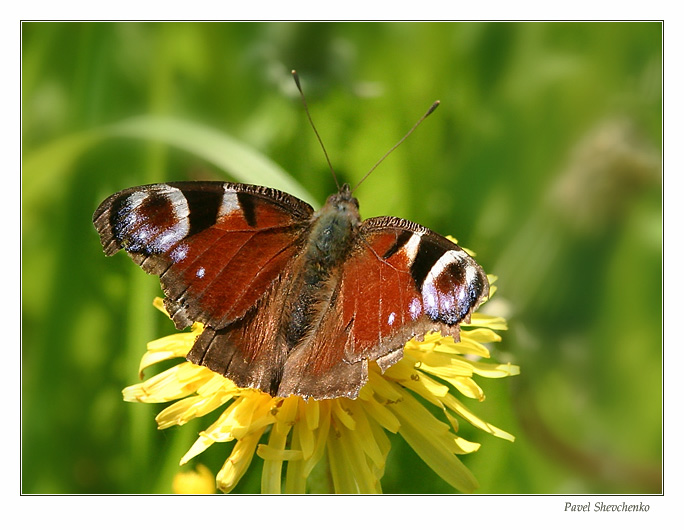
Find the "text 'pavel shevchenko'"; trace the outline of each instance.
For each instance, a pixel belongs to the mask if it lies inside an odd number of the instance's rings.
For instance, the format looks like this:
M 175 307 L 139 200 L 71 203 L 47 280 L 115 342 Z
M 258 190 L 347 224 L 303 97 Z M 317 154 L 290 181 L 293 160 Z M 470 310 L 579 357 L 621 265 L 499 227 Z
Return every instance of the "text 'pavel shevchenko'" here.
M 617 504 L 610 504 L 599 501 L 592 504 L 592 502 L 588 502 L 583 504 L 574 504 L 570 502 L 565 502 L 564 511 L 569 512 L 648 512 L 650 508 L 650 505 L 639 502 L 639 504 L 628 504 L 624 502 Z

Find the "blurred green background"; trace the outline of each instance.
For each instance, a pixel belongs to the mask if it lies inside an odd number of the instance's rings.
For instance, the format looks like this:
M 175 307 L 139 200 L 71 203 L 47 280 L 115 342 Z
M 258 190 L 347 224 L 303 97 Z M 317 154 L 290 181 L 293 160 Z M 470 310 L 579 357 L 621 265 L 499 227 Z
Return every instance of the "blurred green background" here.
M 512 444 L 463 425 L 460 435 L 483 444 L 478 453 L 461 458 L 481 482 L 481 493 L 652 493 L 661 491 L 662 376 L 661 39 L 661 23 L 24 23 L 22 27 L 22 144 L 22 492 L 27 493 L 125 493 L 170 492 L 178 461 L 204 424 L 197 419 L 186 427 L 157 432 L 153 417 L 163 406 L 123 403 L 120 389 L 137 381 L 137 366 L 148 340 L 174 332 L 174 327 L 150 305 L 160 286 L 122 254 L 106 260 L 90 218 L 99 201 L 124 187 L 159 181 L 214 178 L 278 186 L 320 205 L 335 188 L 288 71 L 299 70 L 312 112 L 338 175 L 354 184 L 437 98 L 442 106 L 357 190 L 363 217 L 396 214 L 453 236 L 475 252 L 486 271 L 499 276 L 499 292 L 487 308 L 509 317 L 509 328 L 493 357 L 521 365 L 520 377 L 482 382 L 488 400 L 470 405 L 475 413 L 518 437 Z M 389 493 L 443 493 L 452 491 L 395 435 L 382 488 Z M 196 459 L 216 473 L 230 449 L 218 443 Z M 259 491 L 259 458 L 236 492 Z

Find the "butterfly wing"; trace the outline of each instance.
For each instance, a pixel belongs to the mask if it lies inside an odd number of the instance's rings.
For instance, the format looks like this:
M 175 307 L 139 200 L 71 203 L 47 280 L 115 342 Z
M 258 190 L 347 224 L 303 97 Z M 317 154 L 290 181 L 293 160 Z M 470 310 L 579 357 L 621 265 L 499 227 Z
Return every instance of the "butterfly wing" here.
M 181 182 L 136 187 L 121 191 L 105 200 L 96 211 L 93 218 L 106 254 L 111 255 L 123 248 L 147 273 L 158 275 L 167 298 L 166 305 L 177 327 L 182 328 L 198 320 L 215 329 L 221 329 L 243 318 L 268 291 L 302 246 L 313 210 L 307 203 L 274 189 L 235 183 L 211 182 Z
M 287 360 L 279 393 L 284 396 L 293 393 L 318 397 L 356 396 L 367 379 L 367 361 L 376 360 L 383 370 L 401 359 L 404 344 L 411 338 L 435 330 L 459 340 L 459 323 L 469 320 L 471 314 L 488 294 L 488 281 L 481 267 L 459 246 L 424 227 L 406 220 L 392 217 L 380 217 L 366 220 L 361 226 L 354 249 L 341 268 L 335 294 L 326 309 L 319 328 L 309 341 L 294 351 Z
M 429 331 L 438 331 L 459 340 L 459 323 L 469 322 L 471 314 L 488 294 L 489 286 L 486 275 L 478 263 L 460 247 L 439 234 L 410 221 L 392 217 L 380 217 L 367 220 L 362 227 L 359 240 L 360 248 L 343 272 L 340 294 L 355 302 L 343 305 L 343 320 L 352 320 L 350 331 L 352 338 L 346 351 L 348 360 L 352 362 L 361 358 L 378 359 L 400 347 L 409 339 Z

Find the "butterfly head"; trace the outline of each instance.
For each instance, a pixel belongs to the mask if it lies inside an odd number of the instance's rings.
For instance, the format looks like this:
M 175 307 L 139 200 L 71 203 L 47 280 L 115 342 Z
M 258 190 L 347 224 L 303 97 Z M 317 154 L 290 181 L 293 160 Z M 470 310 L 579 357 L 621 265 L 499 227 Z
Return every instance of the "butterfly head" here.
M 348 184 L 344 183 L 340 188 L 339 192 L 332 195 L 327 199 L 326 204 L 323 209 L 340 216 L 349 218 L 352 225 L 358 224 L 360 221 L 359 208 L 359 202 L 352 194 L 352 192 Z

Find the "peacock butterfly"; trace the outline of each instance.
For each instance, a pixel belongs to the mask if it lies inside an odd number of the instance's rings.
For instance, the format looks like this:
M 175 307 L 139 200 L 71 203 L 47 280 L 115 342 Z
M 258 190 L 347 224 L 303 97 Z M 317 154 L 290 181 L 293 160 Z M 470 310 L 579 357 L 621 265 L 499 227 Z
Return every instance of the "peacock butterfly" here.
M 483 269 L 461 247 L 421 225 L 397 217 L 376 217 L 361 221 L 358 202 L 346 183 L 317 212 L 305 202 L 279 190 L 248 184 L 207 181 L 163 183 L 139 186 L 120 191 L 103 201 L 92 217 L 107 256 L 123 248 L 145 272 L 159 276 L 166 297 L 165 305 L 177 328 L 182 329 L 197 321 L 205 326 L 186 358 L 230 379 L 239 386 L 256 388 L 275 396 L 297 395 L 318 400 L 340 397 L 356 398 L 368 377 L 368 362 L 375 361 L 383 371 L 401 359 L 405 342 L 432 330 L 459 339 L 459 323 L 467 321 L 490 289 Z

